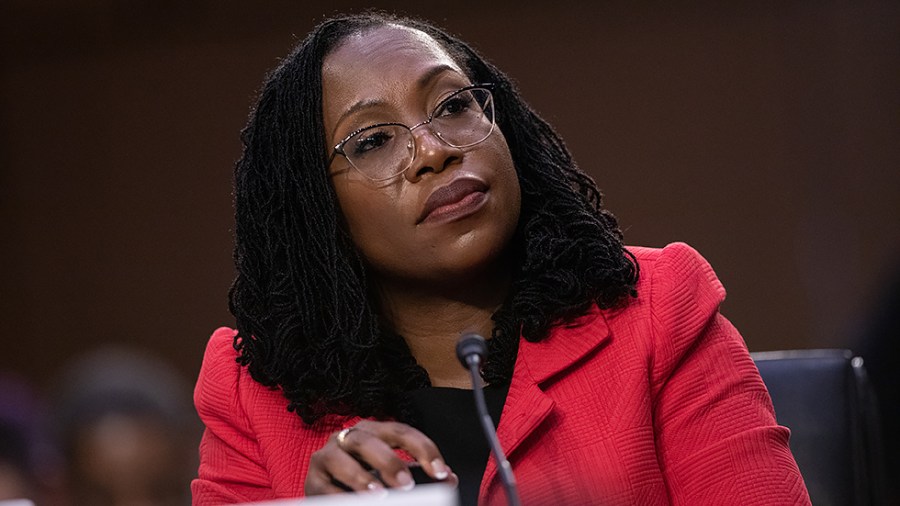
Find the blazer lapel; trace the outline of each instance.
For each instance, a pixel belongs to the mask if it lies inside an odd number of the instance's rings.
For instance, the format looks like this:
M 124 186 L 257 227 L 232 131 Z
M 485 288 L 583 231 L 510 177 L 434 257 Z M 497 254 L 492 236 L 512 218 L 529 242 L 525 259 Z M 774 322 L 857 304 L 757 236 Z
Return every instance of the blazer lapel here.
M 609 337 L 609 330 L 602 312 L 595 305 L 590 312 L 569 324 L 555 327 L 547 338 L 535 344 L 520 338 L 519 350 L 513 376 L 498 428 L 498 439 L 508 458 L 530 436 L 553 411 L 556 402 L 539 387 L 542 383 L 563 372 L 603 344 Z M 487 489 L 496 476 L 497 471 L 495 459 L 489 458 L 479 491 L 480 502 L 485 498 Z

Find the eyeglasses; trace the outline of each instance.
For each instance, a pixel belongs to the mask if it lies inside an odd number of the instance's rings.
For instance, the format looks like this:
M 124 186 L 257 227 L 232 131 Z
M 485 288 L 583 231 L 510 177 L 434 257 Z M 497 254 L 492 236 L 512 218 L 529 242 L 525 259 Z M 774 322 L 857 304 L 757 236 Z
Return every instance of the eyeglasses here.
M 416 149 L 414 129 L 430 124 L 432 132 L 447 145 L 457 148 L 465 148 L 481 143 L 492 133 L 495 124 L 494 105 L 491 90 L 494 84 L 479 84 L 461 88 L 440 102 L 425 120 L 411 127 L 398 123 L 381 123 L 354 131 L 335 146 L 328 162 L 329 166 L 337 154 L 345 156 L 352 166 L 366 177 L 374 181 L 382 181 L 395 177 L 409 168 L 415 157 Z

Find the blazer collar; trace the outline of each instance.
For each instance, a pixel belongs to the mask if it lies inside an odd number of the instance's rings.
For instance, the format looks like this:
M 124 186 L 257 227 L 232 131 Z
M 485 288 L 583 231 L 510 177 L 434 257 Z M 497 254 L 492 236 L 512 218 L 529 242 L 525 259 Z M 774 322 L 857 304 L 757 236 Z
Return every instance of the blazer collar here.
M 588 313 L 568 324 L 554 327 L 547 338 L 535 343 L 520 339 L 519 358 L 535 383 L 539 384 L 551 378 L 579 360 L 605 342 L 609 337 L 609 329 L 603 313 L 595 304 Z

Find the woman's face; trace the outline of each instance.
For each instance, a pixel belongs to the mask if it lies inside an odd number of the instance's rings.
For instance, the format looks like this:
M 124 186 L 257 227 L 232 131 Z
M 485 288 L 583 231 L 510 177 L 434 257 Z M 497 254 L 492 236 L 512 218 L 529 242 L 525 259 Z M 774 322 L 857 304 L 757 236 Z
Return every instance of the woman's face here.
M 341 208 L 354 243 L 381 279 L 404 283 L 445 283 L 479 274 L 499 259 L 517 226 L 520 209 L 520 190 L 511 155 L 503 134 L 496 127 L 484 142 L 464 148 L 451 147 L 436 136 L 430 124 L 413 129 L 415 155 L 412 163 L 404 172 L 386 181 L 374 182 L 353 168 L 345 156 L 336 155 L 328 168 Z M 390 122 L 412 126 L 424 121 L 440 101 L 460 88 L 473 84 L 437 42 L 421 31 L 399 26 L 386 26 L 349 37 L 325 59 L 323 67 L 323 111 L 329 157 L 334 146 L 355 131 L 374 124 Z

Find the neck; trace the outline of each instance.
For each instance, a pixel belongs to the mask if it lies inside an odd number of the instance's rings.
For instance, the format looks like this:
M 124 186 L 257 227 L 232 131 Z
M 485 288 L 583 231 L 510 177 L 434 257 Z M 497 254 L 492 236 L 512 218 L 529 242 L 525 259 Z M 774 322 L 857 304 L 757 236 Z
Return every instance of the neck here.
M 383 281 L 379 283 L 381 303 L 385 316 L 399 334 L 404 337 L 415 359 L 428 372 L 432 385 L 461 388 L 471 388 L 471 381 L 467 371 L 459 364 L 455 353 L 456 344 L 462 334 L 472 331 L 490 339 L 493 326 L 492 315 L 502 304 L 508 292 L 510 276 L 508 271 L 501 271 L 494 274 L 473 278 L 436 290 L 431 283 L 425 288 L 413 283 Z

